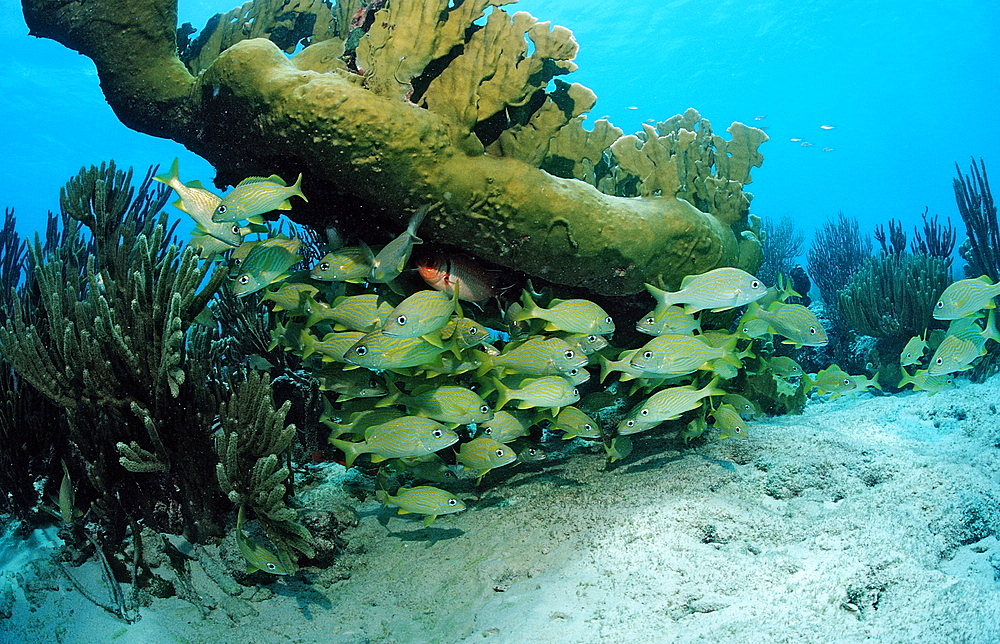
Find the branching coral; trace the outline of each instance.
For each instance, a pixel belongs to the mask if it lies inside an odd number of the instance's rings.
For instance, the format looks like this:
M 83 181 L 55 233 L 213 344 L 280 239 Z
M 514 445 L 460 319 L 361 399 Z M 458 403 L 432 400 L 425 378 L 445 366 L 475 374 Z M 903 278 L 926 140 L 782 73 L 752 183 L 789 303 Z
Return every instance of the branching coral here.
M 775 284 L 779 275 L 783 274 L 789 277 L 794 266 L 793 260 L 801 254 L 804 241 L 804 232 L 796 229 L 793 219 L 786 215 L 773 225 L 767 224 L 763 226 L 765 233 L 762 246 L 763 256 L 763 262 L 756 275 L 767 284 Z M 801 293 L 803 297 L 808 293 Z
M 837 218 L 830 218 L 814 236 L 808 252 L 808 263 L 809 273 L 819 290 L 831 316 L 836 313 L 839 301 L 838 293 L 848 282 L 852 274 L 859 270 L 866 259 L 871 255 L 872 247 L 870 240 L 860 235 L 857 220 L 840 213 Z
M 960 253 L 968 264 L 968 272 L 970 276 L 988 275 L 994 282 L 1000 279 L 1000 226 L 984 163 L 981 158 L 979 168 L 973 159 L 969 175 L 964 175 L 956 163 L 957 176 L 954 180 L 956 200 L 960 214 L 966 226 L 967 241 L 961 245 Z
M 220 498 L 215 486 L 209 436 L 218 402 L 207 370 L 205 328 L 190 326 L 226 274 L 221 270 L 207 281 L 208 265 L 199 266 L 193 249 L 180 250 L 171 240 L 162 207 L 167 193 L 150 189 L 150 174 L 137 190 L 131 186 L 131 171 L 120 172 L 113 163 L 83 170 L 61 192 L 62 230 L 51 224 L 44 247 L 37 239 L 29 248 L 30 271 L 11 316 L 0 325 L 0 352 L 19 377 L 64 410 L 70 442 L 86 468 L 92 507 L 120 537 L 126 519 L 142 518 L 158 529 L 186 532 L 192 539 L 220 531 L 215 514 Z
M 951 282 L 950 263 L 941 258 L 922 254 L 913 255 L 902 253 L 870 258 L 851 277 L 846 287 L 839 292 L 840 308 L 847 323 L 856 332 L 878 338 L 893 338 L 901 345 L 914 335 L 922 335 L 934 321 L 932 315 L 935 304 L 943 291 Z
M 295 520 L 296 512 L 284 504 L 287 492 L 285 483 L 290 477 L 290 470 L 282 464 L 281 458 L 288 449 L 295 432 L 295 426 L 283 424 L 290 405 L 288 401 L 276 410 L 271 397 L 270 383 L 265 375 L 251 373 L 245 380 L 236 384 L 229 401 L 222 404 L 220 412 L 221 432 L 215 441 L 219 459 L 217 470 L 220 485 L 231 501 L 249 508 L 260 521 L 268 537 L 278 548 L 277 555 L 286 569 L 294 569 L 294 552 L 298 551 L 311 557 L 314 553 L 309 543 L 310 533 Z
M 395 236 L 415 208 L 437 203 L 420 231 L 425 240 L 457 245 L 500 264 L 557 282 L 615 296 L 640 292 L 644 281 L 676 286 L 682 277 L 727 264 L 753 270 L 760 261 L 759 244 L 747 218 L 750 195 L 741 191 L 761 159 L 756 147 L 767 138 L 758 130 L 733 123 L 730 142 L 716 136 L 695 111 L 679 115 L 636 137 L 619 137 L 609 124 L 583 134 L 580 116 L 593 106 L 594 94 L 580 85 L 555 82 L 555 76 L 572 71 L 577 45 L 569 30 L 498 8 L 510 0 L 396 0 L 360 8 L 351 2 L 332 11 L 304 0 L 290 8 L 295 20 L 277 11 L 284 3 L 259 0 L 215 21 L 186 68 L 176 54 L 176 6 L 171 0 L 96 0 L 83 5 L 52 0 L 22 0 L 26 19 L 33 34 L 52 38 L 93 58 L 108 100 L 124 123 L 141 131 L 175 139 L 209 160 L 219 170 L 218 183 L 231 183 L 254 174 L 303 174 L 310 201 L 290 214 L 296 221 L 320 227 L 335 225 L 348 237 Z M 298 43 L 310 44 L 290 59 L 283 52 Z

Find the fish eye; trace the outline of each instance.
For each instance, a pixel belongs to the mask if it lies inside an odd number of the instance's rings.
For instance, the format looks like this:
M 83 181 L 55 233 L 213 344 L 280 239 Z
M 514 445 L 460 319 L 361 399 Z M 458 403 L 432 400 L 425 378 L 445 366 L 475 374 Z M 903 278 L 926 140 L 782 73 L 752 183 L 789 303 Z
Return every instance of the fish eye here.
M 240 228 L 238 224 L 234 224 L 231 230 L 232 230 L 233 233 L 238 234 L 240 233 Z
M 504 456 L 504 450 L 501 448 L 497 448 L 495 451 L 495 453 L 497 457 L 501 457 Z
M 587 423 L 583 425 L 582 428 L 587 431 L 591 431 L 592 429 L 592 425 L 588 423 Z
M 587 337 L 587 341 L 591 343 L 596 342 L 597 342 L 598 339 L 596 335 L 591 334 Z
M 493 432 L 491 427 L 486 427 L 484 431 L 484 434 L 487 435 L 492 435 Z
M 640 415 L 645 416 L 646 416 L 649 414 L 649 410 L 647 409 L 643 409 L 640 411 Z
M 223 214 L 227 211 L 227 207 L 223 204 L 219 204 L 218 208 L 217 206 L 217 211 L 219 214 Z
M 328 262 L 323 262 L 319 264 L 318 269 L 321 271 L 325 271 L 329 270 L 330 266 Z
M 457 504 L 457 500 L 453 499 L 449 499 L 446 503 L 450 506 L 456 506 Z
M 817 331 L 815 327 L 809 327 L 809 333 L 814 335 L 818 332 Z
M 843 383 L 846 385 L 850 385 L 851 384 L 851 380 L 849 379 L 844 379 Z
M 648 359 L 652 358 L 653 354 L 653 352 L 651 351 L 645 351 L 643 354 L 643 358 Z
M 575 354 L 572 350 L 567 350 L 564 354 L 565 359 L 570 359 L 574 358 Z
M 647 317 L 644 322 L 648 325 L 651 325 L 655 323 L 655 321 L 653 317 Z
M 359 356 L 364 356 L 367 352 L 367 347 L 363 345 L 362 345 L 355 348 L 355 353 Z
M 277 569 L 276 568 L 275 564 L 268 562 L 270 563 L 266 563 L 266 567 L 269 571 L 273 571 Z
M 405 325 L 407 321 L 407 317 L 405 315 L 401 315 L 397 317 L 396 322 L 401 326 Z
M 436 429 L 432 431 L 432 436 L 436 438 L 440 438 L 443 434 L 441 430 L 440 429 Z
M 233 258 L 232 260 L 235 267 L 240 267 L 242 263 L 242 259 L 238 258 Z
M 490 408 L 488 405 L 482 405 L 480 408 L 480 412 L 485 414 L 489 412 Z
M 250 278 L 249 274 L 244 274 L 239 276 L 238 281 L 241 285 L 249 284 Z
M 939 300 L 936 304 L 936 307 L 939 308 L 943 308 L 944 304 L 943 300 Z
M 573 396 L 579 396 L 578 390 L 575 388 L 573 388 L 572 393 Z
M 611 316 L 607 316 L 605 319 L 605 322 L 609 324 L 613 323 L 613 320 Z
M 752 289 L 756 289 L 760 287 L 761 285 L 759 281 L 755 280 L 751 282 L 751 287 Z
M 935 363 L 939 365 L 943 364 L 943 358 L 937 358 L 935 361 Z
M 468 335 L 474 336 L 479 334 L 479 329 L 475 327 L 470 327 L 468 331 L 467 332 Z
M 737 426 L 734 428 L 734 432 L 737 434 L 738 434 L 742 433 L 743 429 L 741 426 Z
M 372 388 L 376 388 L 379 386 L 379 382 L 374 380 L 371 380 L 369 383 L 369 387 Z
M 629 427 L 633 427 L 635 425 L 636 421 L 634 419 L 630 419 L 626 421 L 626 425 Z
M 529 448 L 527 451 L 530 456 L 533 456 L 537 454 L 537 450 L 533 448 Z

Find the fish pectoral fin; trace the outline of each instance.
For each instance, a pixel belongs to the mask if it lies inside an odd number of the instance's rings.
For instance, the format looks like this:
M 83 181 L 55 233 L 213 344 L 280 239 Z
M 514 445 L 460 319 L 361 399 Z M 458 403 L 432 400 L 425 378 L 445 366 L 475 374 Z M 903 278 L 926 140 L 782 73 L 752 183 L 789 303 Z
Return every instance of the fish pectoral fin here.
M 423 522 L 424 526 L 429 526 L 437 517 L 437 515 L 428 515 L 424 517 Z
M 260 569 L 252 565 L 248 564 L 245 573 L 250 574 L 259 571 Z
M 410 513 L 410 511 L 402 508 L 398 508 L 397 513 L 398 515 L 406 514 Z

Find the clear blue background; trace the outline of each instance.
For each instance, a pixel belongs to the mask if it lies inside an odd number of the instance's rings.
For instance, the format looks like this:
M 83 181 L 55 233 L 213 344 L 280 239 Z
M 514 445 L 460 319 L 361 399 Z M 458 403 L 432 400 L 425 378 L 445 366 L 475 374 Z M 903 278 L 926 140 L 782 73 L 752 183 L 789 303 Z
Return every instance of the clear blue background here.
M 761 147 L 766 163 L 754 172 L 753 211 L 766 219 L 788 214 L 810 229 L 841 210 L 860 219 L 865 230 L 894 217 L 916 224 L 925 206 L 959 224 L 952 189 L 955 161 L 967 170 L 970 156 L 984 157 L 1000 195 L 1000 126 L 996 107 L 1000 98 L 1000 13 L 997 1 L 910 2 L 818 0 L 803 2 L 676 1 L 600 2 L 581 10 L 581 0 L 524 0 L 504 10 L 521 10 L 572 29 L 580 45 L 579 70 L 564 79 L 588 85 L 600 97 L 591 119 L 607 116 L 627 132 L 637 131 L 646 119 L 661 120 L 693 106 L 722 134 L 733 120 L 767 128 L 772 140 Z M 15 207 L 22 233 L 40 228 L 46 211 L 57 207 L 58 188 L 82 166 L 111 158 L 142 173 L 151 163 L 166 165 L 179 154 L 183 178 L 212 179 L 212 167 L 175 143 L 132 132 L 120 124 L 104 102 L 91 61 L 54 42 L 29 37 L 16 0 L 0 0 L 0 64 L 6 72 L 0 78 L 0 134 L 4 143 L 0 205 Z M 212 14 L 235 7 L 223 0 L 187 0 L 180 3 L 180 22 L 190 21 L 200 28 Z M 815 144 L 805 148 L 790 138 L 802 138 Z

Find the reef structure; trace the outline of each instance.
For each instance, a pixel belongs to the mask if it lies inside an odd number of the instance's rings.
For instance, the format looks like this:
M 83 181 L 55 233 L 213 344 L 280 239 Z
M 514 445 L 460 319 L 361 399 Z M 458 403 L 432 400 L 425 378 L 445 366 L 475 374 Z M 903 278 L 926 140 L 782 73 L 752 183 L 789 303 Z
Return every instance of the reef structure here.
M 106 99 L 124 124 L 139 131 L 176 140 L 214 164 L 219 186 L 256 174 L 302 175 L 311 201 L 288 215 L 296 222 L 320 228 L 333 226 L 346 236 L 396 231 L 416 207 L 434 205 L 420 232 L 425 241 L 456 245 L 494 262 L 553 282 L 611 296 L 641 292 L 644 281 L 676 288 L 683 276 L 727 265 L 754 271 L 761 260 L 758 230 L 749 214 L 751 170 L 763 161 L 757 147 L 768 138 L 762 131 L 734 122 L 727 142 L 693 109 L 631 136 L 601 119 L 588 131 L 581 124 L 597 98 L 588 88 L 554 78 L 575 70 L 577 43 L 568 29 L 540 22 L 525 12 L 509 13 L 499 8 L 514 0 L 392 0 L 362 4 L 354 0 L 332 7 L 318 0 L 255 0 L 216 18 L 179 53 L 178 36 L 185 40 L 192 30 L 177 30 L 176 0 L 96 0 L 86 3 L 22 0 L 25 19 L 33 35 L 54 39 L 94 60 Z

